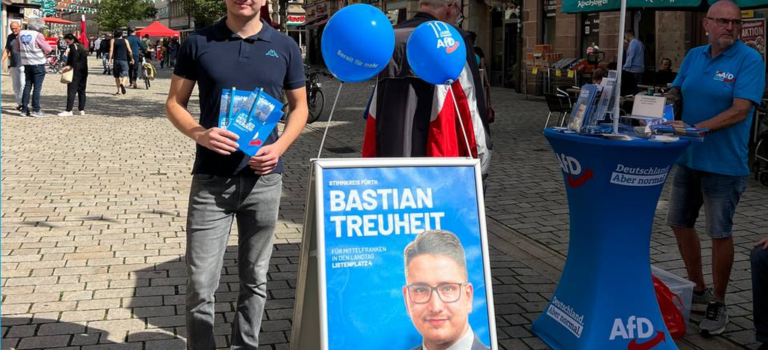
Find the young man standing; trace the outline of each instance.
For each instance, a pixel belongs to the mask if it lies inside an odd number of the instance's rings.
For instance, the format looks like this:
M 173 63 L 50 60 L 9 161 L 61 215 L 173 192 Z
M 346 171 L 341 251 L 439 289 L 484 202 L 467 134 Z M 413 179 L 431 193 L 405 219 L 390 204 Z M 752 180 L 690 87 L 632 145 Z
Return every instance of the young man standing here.
M 174 126 L 197 143 L 188 211 L 186 257 L 189 278 L 187 288 L 186 318 L 189 350 L 213 350 L 216 346 L 214 339 L 214 292 L 218 288 L 220 273 L 233 218 L 238 220 L 238 265 L 240 284 L 237 309 L 232 326 L 232 349 L 257 349 L 259 332 L 266 299 L 267 272 L 273 247 L 273 233 L 278 218 L 283 170 L 280 157 L 299 136 L 305 124 L 308 113 L 301 53 L 296 43 L 260 20 L 259 12 L 266 0 L 225 0 L 228 15 L 219 22 L 192 35 L 184 41 L 179 53 L 166 106 L 168 117 Z M 250 158 L 237 150 L 238 142 L 236 134 L 217 128 L 222 90 L 233 88 L 252 91 L 258 88 L 278 99 L 283 89 L 286 93 L 290 109 L 282 136 L 275 130 L 255 156 Z M 201 115 L 198 123 L 189 112 L 187 106 L 196 83 L 198 84 Z

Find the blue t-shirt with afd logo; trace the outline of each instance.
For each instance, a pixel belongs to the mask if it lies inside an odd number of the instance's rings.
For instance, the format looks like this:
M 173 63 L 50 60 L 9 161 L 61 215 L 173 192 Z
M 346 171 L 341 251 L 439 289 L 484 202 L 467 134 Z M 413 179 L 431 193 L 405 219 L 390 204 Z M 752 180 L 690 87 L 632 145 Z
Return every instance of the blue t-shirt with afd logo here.
M 686 124 L 693 125 L 712 118 L 732 107 L 734 98 L 752 101 L 756 105 L 760 105 L 765 85 L 765 66 L 760 53 L 738 40 L 731 48 L 714 58 L 711 57 L 710 45 L 694 48 L 688 53 L 672 86 L 681 88 L 683 99 L 683 120 Z M 676 163 L 696 170 L 732 176 L 749 176 L 748 157 L 748 144 L 754 111 L 754 105 L 750 110 L 746 119 L 730 127 L 707 134 L 703 142 L 693 142 Z
M 305 79 L 300 49 L 295 41 L 286 35 L 277 31 L 262 20 L 263 26 L 259 33 L 245 39 L 231 31 L 227 26 L 225 18 L 215 24 L 190 35 L 181 46 L 174 71 L 175 75 L 198 83 L 201 114 L 199 123 L 206 129 L 218 126 L 221 92 L 225 89 L 235 88 L 242 91 L 252 91 L 258 88 L 263 88 L 265 93 L 276 99 L 280 100 L 282 90 L 294 90 L 305 86 Z M 248 158 L 243 152 L 239 151 L 228 156 L 221 155 L 198 144 L 193 174 L 204 174 L 224 176 L 240 175 L 245 176 L 258 176 L 244 163 Z M 276 127 L 264 144 L 268 145 L 274 143 L 278 137 L 278 132 Z M 282 160 L 271 173 L 283 173 Z

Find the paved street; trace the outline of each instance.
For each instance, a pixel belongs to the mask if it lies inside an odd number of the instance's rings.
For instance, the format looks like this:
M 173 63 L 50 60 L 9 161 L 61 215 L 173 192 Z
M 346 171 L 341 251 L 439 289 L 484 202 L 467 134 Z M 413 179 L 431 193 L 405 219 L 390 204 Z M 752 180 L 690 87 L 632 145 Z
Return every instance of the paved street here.
M 160 71 L 150 90 L 129 90 L 127 96 L 114 96 L 114 79 L 101 74 L 100 63 L 91 58 L 86 116 L 55 117 L 65 107 L 65 88 L 56 75 L 47 75 L 42 100 L 43 110 L 52 116 L 42 119 L 17 117 L 9 75 L 2 75 L 2 289 L 2 349 L 39 349 L 44 348 L 97 350 L 118 349 L 172 350 L 185 348 L 184 303 L 186 272 L 184 261 L 186 208 L 195 146 L 165 119 L 164 104 L 169 85 L 170 70 Z M 500 349 L 549 349 L 529 331 L 531 322 L 540 314 L 555 289 L 567 253 L 569 219 L 561 172 L 541 131 L 546 115 L 546 104 L 502 88 L 492 91 L 498 121 L 492 126 L 495 148 L 486 201 L 499 341 Z M 288 349 L 306 197 L 308 160 L 316 155 L 338 84 L 325 78 L 323 87 L 327 100 L 322 120 L 310 125 L 286 155 L 282 202 L 268 286 L 269 299 L 261 335 L 262 349 Z M 694 326 L 678 345 L 682 349 L 756 349 L 752 322 L 749 253 L 753 243 L 768 234 L 768 190 L 751 180 L 735 219 L 736 260 L 728 300 L 731 322 L 724 336 L 706 339 L 698 335 Z M 360 152 L 364 125 L 360 118 L 372 88 L 372 83 L 344 85 L 323 157 L 357 157 Z M 236 229 L 224 262 L 216 307 L 217 347 L 226 348 L 237 295 Z M 655 265 L 684 277 L 685 272 L 671 232 L 663 222 L 669 190 L 661 198 L 655 220 L 651 253 Z M 192 101 L 194 114 L 198 112 L 196 96 Z M 705 251 L 705 265 L 710 263 L 709 252 Z M 701 313 L 693 314 L 694 321 L 703 318 Z

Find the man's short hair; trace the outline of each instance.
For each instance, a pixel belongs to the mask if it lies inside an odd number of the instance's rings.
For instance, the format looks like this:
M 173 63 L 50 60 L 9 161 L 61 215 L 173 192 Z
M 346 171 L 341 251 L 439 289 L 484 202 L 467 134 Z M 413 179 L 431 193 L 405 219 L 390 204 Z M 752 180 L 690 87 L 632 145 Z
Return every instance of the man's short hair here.
M 405 272 L 406 280 L 408 277 L 408 267 L 410 262 L 418 256 L 424 254 L 445 256 L 454 260 L 461 268 L 464 273 L 465 278 L 468 276 L 466 264 L 466 260 L 463 246 L 456 235 L 450 231 L 440 230 L 434 230 L 432 231 L 425 231 L 419 234 L 416 239 L 407 245 L 404 251 Z
M 593 80 L 597 80 L 602 79 L 607 76 L 607 73 L 605 69 L 601 68 L 597 68 L 593 73 Z
M 427 5 L 435 9 L 438 9 L 443 7 L 452 5 L 452 4 L 457 2 L 460 0 L 419 0 L 419 6 L 423 6 Z

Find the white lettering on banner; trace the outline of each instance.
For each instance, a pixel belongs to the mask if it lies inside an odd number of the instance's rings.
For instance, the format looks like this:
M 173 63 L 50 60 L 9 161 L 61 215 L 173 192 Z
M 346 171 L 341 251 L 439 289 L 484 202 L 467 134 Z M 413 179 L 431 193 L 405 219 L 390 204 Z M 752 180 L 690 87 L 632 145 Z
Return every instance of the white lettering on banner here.
M 547 315 L 553 318 L 557 322 L 561 324 L 578 338 L 582 335 L 584 316 L 577 313 L 569 306 L 563 303 L 555 297 L 554 297 L 547 311 Z
M 562 170 L 566 173 L 575 176 L 581 175 L 582 169 L 580 162 L 574 158 L 564 154 L 560 154 L 555 156 L 557 158 Z
M 328 194 L 329 198 L 329 210 L 332 215 L 328 218 L 333 224 L 336 238 L 347 237 L 365 237 L 399 235 L 411 235 L 430 230 L 441 230 L 441 220 L 445 217 L 445 212 L 431 212 L 427 210 L 434 207 L 432 188 L 420 188 L 412 189 L 368 189 L 362 190 L 352 189 L 347 191 L 337 190 L 330 190 Z M 416 212 L 352 215 L 346 215 L 350 211 L 374 211 L 377 210 L 394 210 L 398 211 L 411 210 Z M 352 180 L 353 185 L 357 180 Z M 333 183 L 341 183 L 340 180 Z
M 625 339 L 631 339 L 635 338 L 642 339 L 651 337 L 654 333 L 654 327 L 650 320 L 646 318 L 641 318 L 634 316 L 630 316 L 627 321 L 626 326 L 620 318 L 615 319 L 609 339 L 609 340 L 613 340 L 618 337 Z M 635 330 L 637 330 L 637 334 L 635 336 Z
M 376 257 L 376 253 L 387 253 L 387 247 L 346 247 L 344 248 L 334 248 L 330 250 L 330 260 L 333 268 L 343 268 L 366 267 L 374 266 L 374 261 Z
M 622 164 L 618 164 L 614 172 L 612 173 L 610 183 L 625 186 L 655 186 L 664 184 L 671 167 L 669 166 L 663 168 L 653 167 L 644 168 L 640 167 L 628 167 Z

